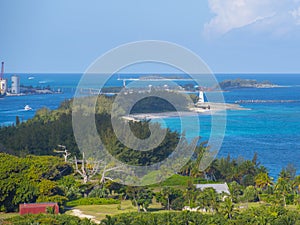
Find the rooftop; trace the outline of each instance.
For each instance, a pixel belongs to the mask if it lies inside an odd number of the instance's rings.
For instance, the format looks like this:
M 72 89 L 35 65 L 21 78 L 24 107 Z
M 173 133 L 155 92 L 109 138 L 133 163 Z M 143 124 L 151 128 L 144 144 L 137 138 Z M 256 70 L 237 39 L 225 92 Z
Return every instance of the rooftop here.
M 227 184 L 228 183 L 225 183 L 221 184 L 196 184 L 196 188 L 199 189 L 204 190 L 202 189 L 208 188 L 212 188 L 216 190 L 216 192 L 220 194 L 224 192 L 224 193 L 229 194 L 230 194 L 229 188 Z

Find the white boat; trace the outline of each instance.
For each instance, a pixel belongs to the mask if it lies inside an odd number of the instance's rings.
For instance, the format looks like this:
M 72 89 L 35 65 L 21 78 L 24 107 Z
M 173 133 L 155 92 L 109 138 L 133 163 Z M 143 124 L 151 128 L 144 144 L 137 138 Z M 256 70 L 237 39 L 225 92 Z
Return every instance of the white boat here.
M 24 108 L 25 111 L 28 111 L 33 109 L 28 105 L 27 104 Z
M 31 76 L 27 78 L 30 80 L 31 80 L 35 78 L 36 77 Z

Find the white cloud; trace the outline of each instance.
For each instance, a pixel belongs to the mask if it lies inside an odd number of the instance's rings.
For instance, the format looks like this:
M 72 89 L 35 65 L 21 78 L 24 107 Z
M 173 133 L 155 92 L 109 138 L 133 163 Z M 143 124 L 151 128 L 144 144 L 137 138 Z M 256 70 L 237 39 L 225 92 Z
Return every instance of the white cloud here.
M 298 8 L 290 11 L 288 12 L 291 14 L 295 21 L 297 25 L 300 25 L 300 5 Z
M 249 25 L 261 23 L 264 24 L 269 24 L 265 21 L 274 21 L 274 23 L 283 24 L 279 21 L 281 17 L 282 18 L 288 19 L 291 24 L 300 24 L 300 8 L 299 4 L 300 0 L 292 0 L 294 1 L 286 0 L 218 0 L 208 0 L 209 6 L 212 12 L 215 16 L 207 23 L 205 24 L 204 31 L 205 35 L 209 37 L 214 36 L 218 36 L 226 33 L 232 30 L 244 27 Z

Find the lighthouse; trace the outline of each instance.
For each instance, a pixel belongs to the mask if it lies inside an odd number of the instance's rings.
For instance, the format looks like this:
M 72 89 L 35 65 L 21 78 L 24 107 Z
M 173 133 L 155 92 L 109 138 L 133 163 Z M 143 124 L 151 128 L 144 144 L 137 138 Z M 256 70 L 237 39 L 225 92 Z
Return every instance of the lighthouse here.
M 204 92 L 203 91 L 199 91 L 199 97 L 198 95 L 199 98 L 197 103 L 204 103 Z

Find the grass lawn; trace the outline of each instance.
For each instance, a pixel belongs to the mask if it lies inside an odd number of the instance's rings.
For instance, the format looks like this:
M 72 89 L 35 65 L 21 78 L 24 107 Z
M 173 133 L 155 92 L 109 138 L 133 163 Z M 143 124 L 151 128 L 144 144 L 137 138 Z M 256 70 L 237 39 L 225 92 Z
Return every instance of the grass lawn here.
M 72 210 L 76 209 L 81 210 L 82 214 L 94 216 L 96 220 L 100 220 L 104 219 L 106 215 L 114 215 L 122 213 L 135 212 L 137 211 L 137 207 L 134 207 L 129 200 L 126 200 L 121 202 L 121 204 L 100 205 L 90 205 L 78 206 L 74 207 L 65 213 L 71 215 L 72 214 Z M 161 204 L 157 203 L 153 201 L 153 204 L 151 204 L 148 211 L 151 212 L 157 211 L 161 210 Z M 121 210 L 120 208 L 121 205 Z
M 244 210 L 248 208 L 256 208 L 262 206 L 268 206 L 272 205 L 270 203 L 260 202 L 249 202 L 248 204 L 246 203 L 241 203 L 235 204 L 236 208 L 239 208 L 240 210 Z M 297 205 L 288 205 L 287 204 L 286 209 L 291 210 L 299 210 Z
M 16 216 L 20 215 L 18 214 L 20 213 L 0 213 L 0 223 L 2 219 L 5 219 L 10 218 Z
M 248 203 L 245 202 L 241 203 L 235 204 L 235 207 L 240 209 L 241 210 L 246 210 L 248 208 L 256 208 L 260 206 L 266 205 L 268 203 L 256 202 L 250 202 Z
M 289 210 L 299 210 L 299 207 L 296 205 L 288 205 L 285 207 Z

